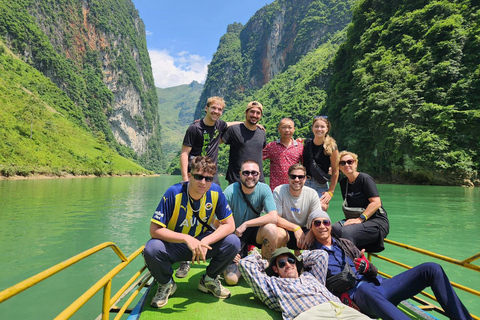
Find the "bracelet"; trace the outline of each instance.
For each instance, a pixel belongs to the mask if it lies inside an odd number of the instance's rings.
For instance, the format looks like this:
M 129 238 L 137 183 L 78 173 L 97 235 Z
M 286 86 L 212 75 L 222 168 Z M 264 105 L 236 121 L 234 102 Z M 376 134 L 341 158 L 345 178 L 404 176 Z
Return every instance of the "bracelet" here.
M 365 221 L 367 221 L 368 217 L 363 213 L 359 216 Z
M 333 192 L 327 191 L 328 194 L 332 197 L 333 197 Z
M 301 226 L 299 226 L 296 228 L 291 232 L 295 232 L 300 229 L 301 229 Z

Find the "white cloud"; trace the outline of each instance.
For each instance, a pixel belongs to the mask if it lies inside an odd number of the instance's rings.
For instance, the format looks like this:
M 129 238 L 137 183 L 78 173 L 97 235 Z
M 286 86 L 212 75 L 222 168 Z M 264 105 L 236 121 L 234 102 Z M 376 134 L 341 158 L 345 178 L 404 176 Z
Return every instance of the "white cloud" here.
M 195 80 L 201 83 L 205 81 L 208 69 L 207 67 L 209 62 L 206 58 L 198 55 L 193 55 L 187 52 L 179 52 L 176 56 L 172 56 L 167 50 L 149 50 L 155 86 L 160 88 L 164 88 L 176 86 L 184 84 L 188 84 Z
M 153 35 L 153 32 L 146 30 L 146 36 L 150 36 Z

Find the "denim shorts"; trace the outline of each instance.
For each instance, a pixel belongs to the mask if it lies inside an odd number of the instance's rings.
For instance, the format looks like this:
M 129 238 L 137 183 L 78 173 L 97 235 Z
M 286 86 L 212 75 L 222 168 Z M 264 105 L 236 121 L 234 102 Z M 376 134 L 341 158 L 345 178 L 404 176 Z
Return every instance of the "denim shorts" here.
M 317 192 L 318 196 L 321 197 L 323 192 L 324 192 L 328 191 L 329 187 L 328 183 L 322 184 L 318 183 L 317 181 L 312 178 L 305 180 L 305 186 L 307 186 L 313 189 Z

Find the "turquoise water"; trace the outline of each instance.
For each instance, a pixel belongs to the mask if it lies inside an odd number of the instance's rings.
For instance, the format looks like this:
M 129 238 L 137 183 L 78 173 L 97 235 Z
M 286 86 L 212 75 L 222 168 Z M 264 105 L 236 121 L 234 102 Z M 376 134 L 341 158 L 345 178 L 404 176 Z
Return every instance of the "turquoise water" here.
M 110 178 L 0 181 L 0 291 L 70 257 L 105 241 L 114 241 L 127 256 L 147 241 L 150 218 L 166 188 L 180 180 L 180 176 L 162 176 L 158 177 L 128 177 Z M 405 243 L 462 260 L 480 252 L 480 188 L 390 185 L 379 185 L 380 195 L 390 218 L 391 228 L 389 239 Z M 56 275 L 39 285 L 0 305 L 0 319 L 51 319 L 66 307 L 119 261 L 111 250 L 106 250 L 97 257 L 92 257 L 72 268 Z M 480 291 L 480 273 L 451 266 L 441 262 L 452 280 Z M 396 260 L 406 260 L 411 265 L 434 260 L 388 246 L 383 255 L 393 256 Z M 92 302 L 87 304 L 74 319 L 93 319 L 100 313 L 101 291 Z M 341 218 L 341 198 L 338 187 L 328 211 L 333 221 Z M 460 293 L 461 298 L 472 313 L 480 315 L 480 298 L 472 298 Z M 375 264 L 388 273 L 395 274 L 402 271 L 373 260 Z M 113 285 L 114 289 L 127 279 L 127 269 Z M 138 267 L 143 263 L 139 260 L 134 267 Z

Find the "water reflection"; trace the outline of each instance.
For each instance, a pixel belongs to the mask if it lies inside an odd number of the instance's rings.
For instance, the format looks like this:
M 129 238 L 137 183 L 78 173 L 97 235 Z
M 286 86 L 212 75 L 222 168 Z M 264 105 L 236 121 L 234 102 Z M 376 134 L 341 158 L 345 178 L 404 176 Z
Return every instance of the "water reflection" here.
M 150 219 L 161 197 L 168 186 L 179 181 L 180 177 L 163 176 L 159 177 L 138 177 L 9 181 L 0 181 L 0 271 L 0 291 L 61 261 L 105 241 L 114 241 L 127 256 L 148 240 Z M 406 243 L 460 259 L 464 259 L 480 251 L 478 230 L 480 226 L 480 188 L 385 185 L 378 185 L 381 198 L 388 213 L 391 225 L 390 239 Z M 110 251 L 95 257 L 67 272 L 62 273 L 25 296 L 38 302 L 27 309 L 21 299 L 9 301 L 0 305 L 0 314 L 18 318 L 29 318 L 28 313 L 38 309 L 42 300 L 51 302 L 51 297 L 55 297 L 55 306 L 49 305 L 49 310 L 41 318 L 50 319 L 59 308 L 68 306 L 79 294 L 71 291 L 82 291 L 97 280 L 118 261 L 115 255 Z M 448 274 L 458 282 L 480 287 L 479 274 L 472 275 L 467 272 L 450 271 L 451 267 L 446 267 Z M 340 187 L 338 188 L 328 210 L 332 220 L 342 219 Z M 86 307 L 84 318 L 93 318 L 100 312 L 93 307 Z M 405 258 L 405 253 L 398 252 L 398 259 Z M 477 310 L 471 310 L 480 315 L 480 305 Z M 19 317 L 18 309 L 26 316 Z M 419 258 L 415 263 L 421 263 L 423 258 Z M 396 250 L 388 248 L 394 255 Z

